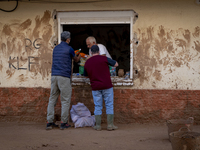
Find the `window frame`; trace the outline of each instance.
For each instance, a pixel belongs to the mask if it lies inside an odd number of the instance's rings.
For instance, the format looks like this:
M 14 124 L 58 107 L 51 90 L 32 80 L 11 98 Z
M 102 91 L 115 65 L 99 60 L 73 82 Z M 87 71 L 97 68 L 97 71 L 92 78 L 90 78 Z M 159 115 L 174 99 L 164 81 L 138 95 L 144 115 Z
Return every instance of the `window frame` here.
M 134 23 L 135 17 L 138 14 L 131 10 L 117 10 L 111 11 L 107 10 L 109 11 L 64 11 L 57 12 L 58 33 L 58 35 L 60 35 L 63 31 L 63 25 L 68 24 L 130 24 L 130 41 L 132 41 L 133 37 L 133 30 L 132 28 Z M 133 48 L 133 44 L 134 43 L 130 42 L 130 76 L 128 80 L 125 80 L 121 78 L 119 79 L 112 77 L 111 78 L 113 85 L 118 86 L 125 86 L 123 85 L 132 86 L 133 84 L 133 52 L 134 52 Z M 72 81 L 72 85 L 78 85 L 89 84 L 89 83 L 87 78 L 83 78 L 75 77 L 73 75 Z M 61 41 L 61 37 L 59 36 L 58 37 L 58 43 L 62 42 Z

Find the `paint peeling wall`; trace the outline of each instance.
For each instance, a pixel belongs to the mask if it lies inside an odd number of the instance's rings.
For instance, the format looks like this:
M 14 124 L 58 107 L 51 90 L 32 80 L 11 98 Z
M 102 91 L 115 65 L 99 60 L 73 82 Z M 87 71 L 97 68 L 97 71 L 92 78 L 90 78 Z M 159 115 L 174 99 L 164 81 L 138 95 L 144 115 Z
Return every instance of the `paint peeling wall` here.
M 53 45 L 56 40 L 56 30 L 55 21 L 52 16 L 55 9 L 59 11 L 101 10 L 124 10 L 131 9 L 138 13 L 139 16 L 133 27 L 134 41 L 137 40 L 138 44 L 133 48 L 137 50 L 134 56 L 134 68 L 137 68 L 139 75 L 134 81 L 134 86 L 129 88 L 144 89 L 185 89 L 200 90 L 200 45 L 200 22 L 198 14 L 200 13 L 200 6 L 195 1 L 181 0 L 167 0 L 163 1 L 155 0 L 123 0 L 125 1 L 116 0 L 108 1 L 106 0 L 90 2 L 86 0 L 77 0 L 72 3 L 50 3 L 46 4 L 42 3 L 19 2 L 18 8 L 13 12 L 10 13 L 0 12 L 0 87 L 43 87 L 50 88 L 51 66 L 51 61 Z M 14 2 L 0 2 L 0 8 L 8 9 L 13 5 L 14 7 Z

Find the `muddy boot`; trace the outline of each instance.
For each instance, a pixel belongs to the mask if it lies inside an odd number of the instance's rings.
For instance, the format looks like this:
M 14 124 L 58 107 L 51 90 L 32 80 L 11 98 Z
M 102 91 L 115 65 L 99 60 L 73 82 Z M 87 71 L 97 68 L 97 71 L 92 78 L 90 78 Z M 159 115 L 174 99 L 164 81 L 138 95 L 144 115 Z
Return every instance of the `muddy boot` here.
M 96 126 L 92 127 L 96 130 L 99 131 L 101 131 L 101 115 L 95 115 Z
M 114 126 L 113 122 L 114 118 L 114 114 L 107 114 L 107 125 L 108 123 L 107 130 L 109 130 L 110 131 L 118 129 L 118 127 L 116 126 Z

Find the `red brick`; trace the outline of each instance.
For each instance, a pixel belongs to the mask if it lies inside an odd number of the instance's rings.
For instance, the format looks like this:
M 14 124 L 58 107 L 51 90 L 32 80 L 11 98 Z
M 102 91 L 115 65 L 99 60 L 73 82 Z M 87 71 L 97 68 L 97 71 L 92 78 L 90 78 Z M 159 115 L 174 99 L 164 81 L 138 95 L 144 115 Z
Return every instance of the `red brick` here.
M 187 100 L 188 106 L 189 107 L 191 108 L 189 109 L 195 108 L 200 109 L 200 101 L 198 100 L 189 100 L 188 102 Z
M 116 117 L 118 121 L 137 122 L 149 122 L 151 121 L 158 122 L 161 120 L 169 119 L 174 117 L 179 118 L 187 116 L 195 116 L 195 120 L 200 120 L 200 115 L 198 115 L 200 110 L 200 90 L 161 90 L 131 89 L 114 89 L 114 108 L 115 112 L 118 116 Z M 21 120 L 27 120 L 31 119 L 36 121 L 37 120 L 46 120 L 46 114 L 49 96 L 50 96 L 50 89 L 48 88 L 0 88 L 0 115 L 4 118 L 10 119 L 17 118 Z M 91 92 L 91 88 L 79 87 L 77 88 L 73 88 L 72 91 L 71 105 L 76 104 L 79 102 L 83 102 L 89 109 L 93 113 L 94 109 L 94 105 L 92 96 Z M 59 100 L 55 108 L 56 113 L 59 114 L 61 111 L 61 104 Z M 103 113 L 103 120 L 106 120 L 105 108 L 104 104 Z

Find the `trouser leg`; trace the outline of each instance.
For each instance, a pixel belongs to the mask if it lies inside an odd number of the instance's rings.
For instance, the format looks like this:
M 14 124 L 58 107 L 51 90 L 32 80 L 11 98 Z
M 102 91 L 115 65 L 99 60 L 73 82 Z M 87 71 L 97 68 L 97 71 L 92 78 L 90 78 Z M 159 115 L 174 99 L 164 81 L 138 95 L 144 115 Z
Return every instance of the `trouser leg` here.
M 104 98 L 106 110 L 106 114 L 114 114 L 114 107 L 113 104 L 114 98 L 113 94 L 114 96 L 113 92 L 113 88 L 109 88 L 111 89 L 102 90 L 103 100 Z
M 58 83 L 60 91 L 61 108 L 61 120 L 63 123 L 67 123 L 68 121 L 69 111 L 71 99 L 71 95 L 72 91 L 71 85 L 70 78 L 64 77 L 59 76 Z
M 103 104 L 102 91 L 92 91 L 93 98 L 95 107 L 94 114 L 95 116 L 96 126 L 93 127 L 94 129 L 100 131 L 101 129 L 101 119 Z
M 54 119 L 54 108 L 57 101 L 58 97 L 60 93 L 59 89 L 58 88 L 57 82 L 57 78 L 56 76 L 52 76 L 51 79 L 51 91 L 49 99 L 49 101 L 47 109 L 47 121 L 50 123 L 52 123 Z
M 102 93 L 103 92 L 96 90 L 98 91 L 92 91 L 93 98 L 95 107 L 94 114 L 95 115 L 102 115 L 103 102 Z
M 118 127 L 113 124 L 114 120 L 114 103 L 113 105 L 114 101 L 114 97 L 113 88 L 108 89 L 104 90 L 103 91 L 103 96 L 105 103 L 106 108 L 107 120 L 107 130 L 109 130 L 109 131 L 118 129 Z

